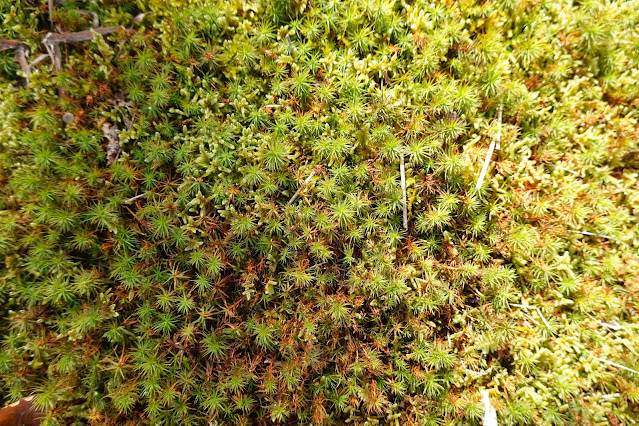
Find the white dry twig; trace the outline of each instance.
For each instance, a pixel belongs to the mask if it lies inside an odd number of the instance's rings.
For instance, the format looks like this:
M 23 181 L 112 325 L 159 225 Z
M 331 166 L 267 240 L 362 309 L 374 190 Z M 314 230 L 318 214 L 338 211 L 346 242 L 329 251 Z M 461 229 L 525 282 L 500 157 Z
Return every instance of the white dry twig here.
M 488 150 L 481 172 L 476 185 L 476 191 L 479 191 L 482 185 L 490 163 L 493 153 L 496 147 L 500 147 L 501 138 L 502 116 L 502 107 L 500 104 L 498 111 L 498 132 L 495 139 L 491 143 Z
M 550 329 L 551 328 L 550 325 L 546 319 L 543 315 L 540 309 L 538 308 L 536 308 L 536 310 L 538 314 L 541 318 L 545 326 Z
M 146 196 L 148 194 L 145 192 L 133 197 L 126 200 L 125 199 L 125 203 L 129 203 Z
M 537 326 L 539 325 L 539 322 L 534 319 L 534 318 L 529 315 L 525 313 L 522 313 L 522 315 L 530 320 Z
M 497 416 L 495 408 L 491 404 L 488 390 L 482 390 L 481 395 L 482 393 L 482 400 L 484 407 L 483 426 L 498 426 L 497 420 Z
M 513 307 L 517 307 L 525 310 L 534 309 L 537 313 L 546 327 L 550 329 L 551 327 L 549 323 L 544 316 L 539 308 L 528 305 L 525 305 L 513 303 L 509 303 L 509 305 Z M 523 315 L 530 320 L 536 325 L 539 325 L 539 322 L 534 319 L 534 318 L 527 314 L 522 312 Z
M 599 320 L 600 325 L 611 329 L 617 331 L 621 329 L 622 329 L 622 326 L 620 324 L 616 323 L 612 323 L 606 322 Z
M 33 61 L 29 64 L 28 65 L 26 75 L 26 85 L 29 86 L 30 80 L 31 71 L 32 67 L 33 67 L 42 61 L 48 58 L 50 58 L 50 54 L 41 54 Z
M 584 231 L 568 230 L 568 232 L 585 235 L 590 236 L 596 236 L 616 241 L 620 241 L 619 240 L 613 237 L 601 234 Z
M 145 13 L 141 13 L 135 16 L 133 20 L 133 23 L 138 23 L 142 21 L 146 15 L 147 15 L 151 12 L 147 12 Z
M 630 368 L 614 362 L 604 359 L 594 356 L 593 357 L 593 358 L 599 361 L 610 365 L 639 375 L 639 371 Z
M 614 393 L 610 394 L 601 395 L 600 400 L 605 400 L 617 398 L 621 396 L 621 394 L 619 393 Z
M 464 369 L 466 372 L 474 374 L 480 376 L 484 376 L 491 373 L 491 369 L 483 371 L 477 371 L 464 367 Z
M 580 175 L 579 174 L 579 173 L 573 170 L 563 167 L 560 168 L 576 176 Z
M 43 40 L 42 42 L 44 46 L 47 51 L 48 55 L 51 59 L 54 66 L 54 71 L 58 72 L 62 71 L 62 64 L 61 51 L 59 47 L 58 43 L 51 43 L 48 39 L 51 34 L 50 32 Z
M 315 170 L 313 170 L 305 180 L 301 187 L 296 191 L 292 197 L 287 203 L 287 205 L 289 205 L 293 203 L 300 194 L 302 190 L 306 187 L 315 174 Z
M 509 303 L 510 306 L 526 309 L 533 309 L 533 307 L 532 306 L 519 304 L 513 303 Z

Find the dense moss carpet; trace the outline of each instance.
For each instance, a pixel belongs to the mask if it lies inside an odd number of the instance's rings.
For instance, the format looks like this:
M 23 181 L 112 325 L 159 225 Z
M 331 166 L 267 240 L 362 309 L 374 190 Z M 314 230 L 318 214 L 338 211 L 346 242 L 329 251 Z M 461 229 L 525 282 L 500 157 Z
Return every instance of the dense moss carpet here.
M 322 0 L 226 1 L 92 0 L 86 1 L 0 0 L 0 349 L 0 403 L 6 405 L 29 395 L 46 414 L 45 424 L 327 424 L 452 425 L 481 424 L 486 407 L 494 407 L 500 425 L 631 425 L 639 421 L 638 217 L 639 201 L 639 2 L 542 0 L 462 1 Z

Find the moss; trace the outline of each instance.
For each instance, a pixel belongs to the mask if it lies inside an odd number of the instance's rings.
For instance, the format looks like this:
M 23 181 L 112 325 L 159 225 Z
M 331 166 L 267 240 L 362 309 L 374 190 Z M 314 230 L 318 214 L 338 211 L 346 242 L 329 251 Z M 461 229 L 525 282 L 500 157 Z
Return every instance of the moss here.
M 52 12 L 28 2 L 0 0 L 1 38 L 22 41 L 29 62 L 46 52 L 40 38 L 53 28 L 82 32 L 97 18 L 101 25 L 125 27 L 82 42 L 61 42 L 60 72 L 48 58 L 33 65 L 28 81 L 14 49 L 0 53 L 0 139 L 0 334 L 0 396 L 5 403 L 33 394 L 50 423 L 247 424 L 480 424 L 482 390 L 488 389 L 501 424 L 625 424 L 639 417 L 636 297 L 638 278 L 638 168 L 639 16 L 636 2 L 469 2 L 313 1 L 195 2 L 117 1 L 65 2 Z M 477 181 L 490 145 L 498 143 L 482 183 Z

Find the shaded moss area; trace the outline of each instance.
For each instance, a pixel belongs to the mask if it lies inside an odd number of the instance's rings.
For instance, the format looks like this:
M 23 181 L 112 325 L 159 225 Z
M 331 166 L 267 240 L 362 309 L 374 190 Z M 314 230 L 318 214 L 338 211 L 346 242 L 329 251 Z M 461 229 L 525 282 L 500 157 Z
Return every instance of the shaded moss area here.
M 639 162 L 639 2 L 500 1 L 496 2 L 288 1 L 198 2 L 122 1 L 52 2 L 0 0 L 0 39 L 16 41 L 0 54 L 0 307 L 0 399 L 7 404 L 29 395 L 48 413 L 47 424 L 456 424 L 482 424 L 481 391 L 487 389 L 501 424 L 628 424 L 639 416 L 637 333 Z M 484 179 L 477 182 L 490 147 L 498 140 Z M 402 191 L 400 163 L 404 164 L 406 192 Z

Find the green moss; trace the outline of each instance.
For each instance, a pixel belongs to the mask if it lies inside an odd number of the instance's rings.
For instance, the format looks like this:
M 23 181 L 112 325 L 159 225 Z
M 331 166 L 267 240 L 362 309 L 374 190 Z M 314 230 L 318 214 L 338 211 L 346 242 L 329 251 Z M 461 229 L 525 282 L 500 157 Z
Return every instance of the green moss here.
M 480 390 L 489 389 L 501 424 L 626 424 L 639 417 L 638 374 L 612 366 L 608 361 L 636 370 L 638 257 L 639 51 L 637 2 L 491 2 L 291 1 L 219 2 L 95 1 L 58 5 L 50 17 L 46 6 L 0 0 L 1 38 L 21 40 L 32 61 L 45 52 L 40 38 L 54 26 L 69 32 L 89 29 L 95 13 L 102 25 L 129 27 L 86 42 L 61 43 L 61 73 L 46 59 L 32 66 L 28 84 L 12 49 L 0 53 L 0 257 L 0 403 L 34 394 L 50 423 L 245 424 L 480 424 L 482 413 Z M 500 140 L 483 183 L 475 189 L 490 143 Z M 106 123 L 117 129 L 117 146 L 105 135 Z M 406 199 L 402 190 L 400 162 L 405 165 Z M 405 198 L 408 227 L 402 224 Z

